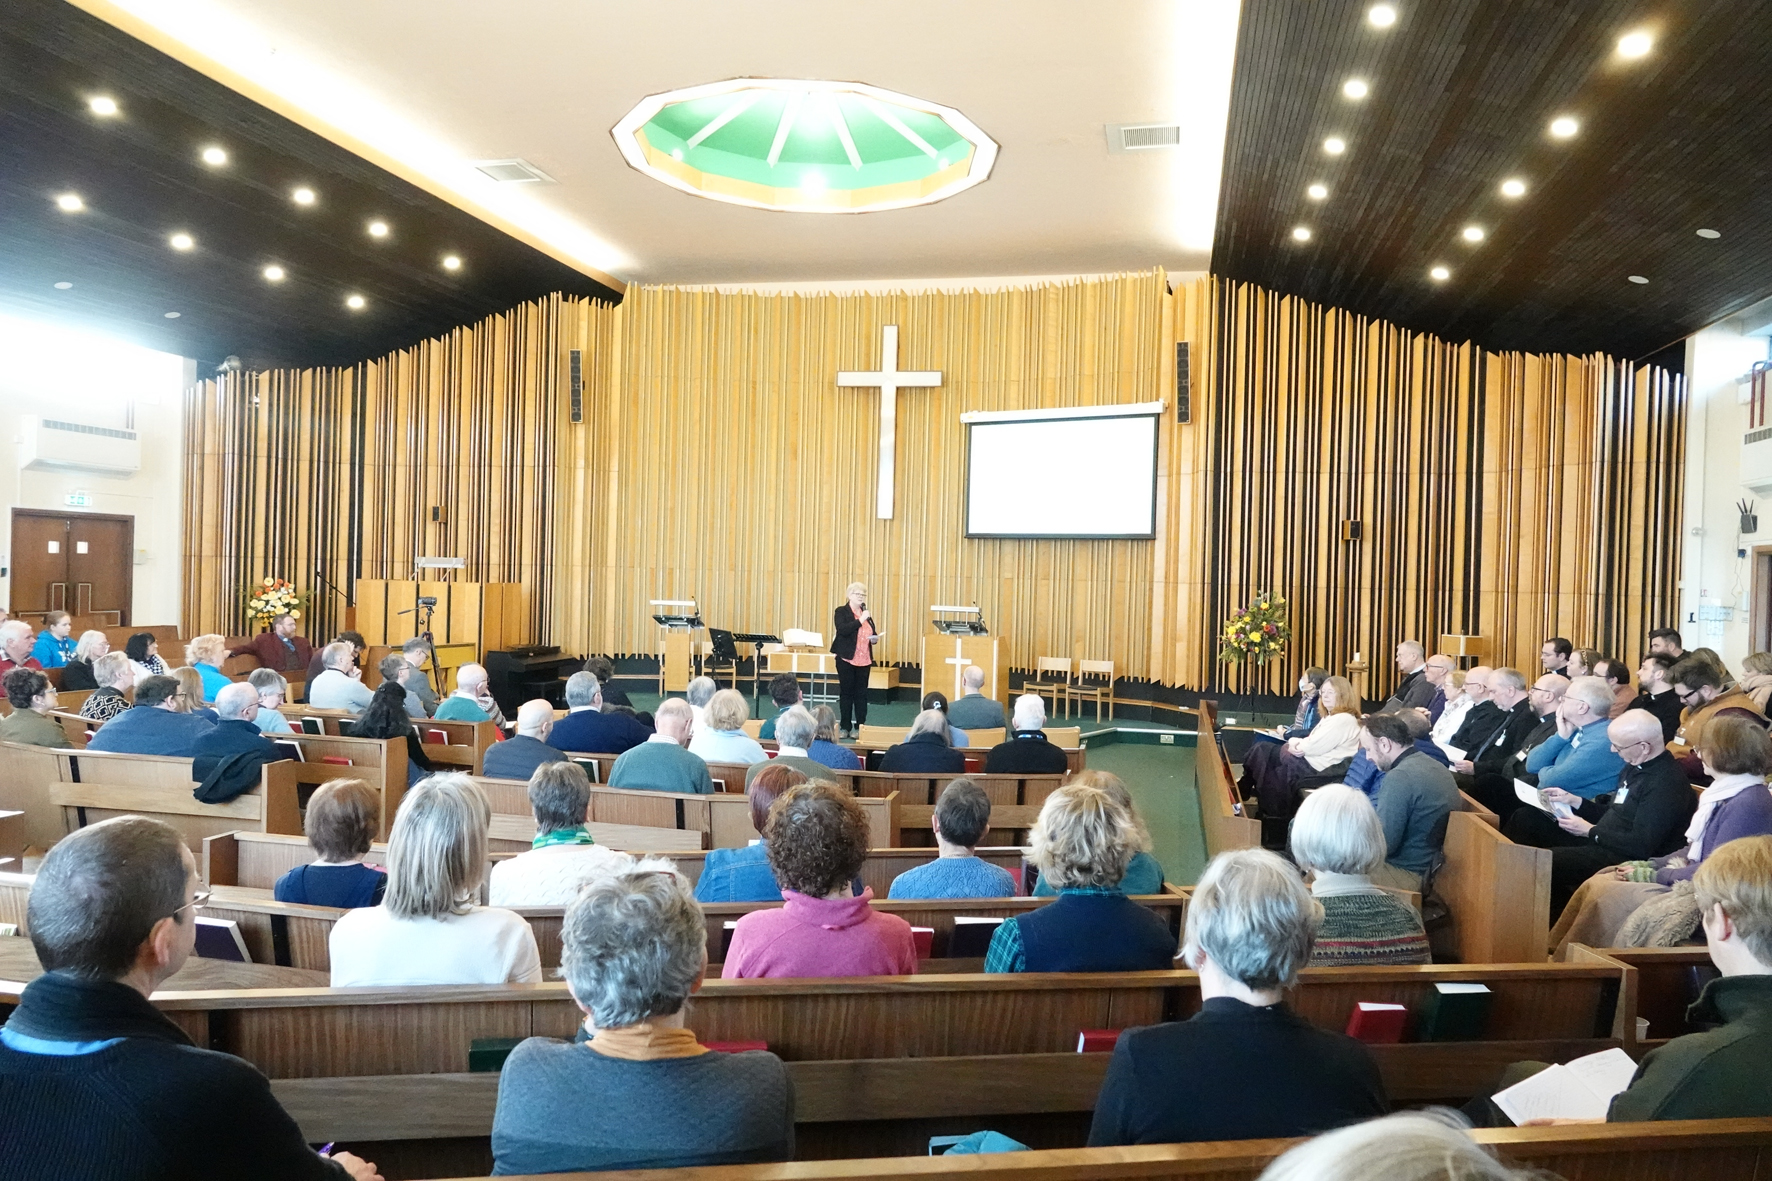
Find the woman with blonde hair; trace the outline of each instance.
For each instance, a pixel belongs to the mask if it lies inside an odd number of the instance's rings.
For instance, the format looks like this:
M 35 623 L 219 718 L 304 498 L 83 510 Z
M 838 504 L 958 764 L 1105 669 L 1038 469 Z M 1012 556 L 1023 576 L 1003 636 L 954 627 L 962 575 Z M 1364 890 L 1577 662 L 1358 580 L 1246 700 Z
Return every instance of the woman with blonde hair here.
M 743 695 L 732 689 L 716 691 L 706 707 L 705 724 L 695 726 L 687 749 L 708 763 L 724 763 L 750 765 L 767 761 L 768 756 L 756 739 L 745 733 L 743 728 L 750 715 L 749 703 Z
M 873 647 L 881 637 L 880 630 L 867 605 L 868 587 L 856 581 L 846 588 L 846 602 L 833 612 L 834 636 L 830 649 L 837 659 L 841 727 L 846 737 L 854 738 L 860 725 L 866 725 Z
M 1004 921 L 997 929 L 987 952 L 986 972 L 1086 972 L 1156 970 L 1173 967 L 1177 939 L 1156 913 L 1130 900 L 1120 886 L 1143 837 L 1129 810 L 1103 788 L 1068 784 L 1049 795 L 1030 835 L 1030 860 L 1060 895 L 1052 903 Z
M 1258 1181 L 1532 1181 L 1541 1174 L 1510 1168 L 1469 1137 L 1459 1116 L 1444 1109 L 1389 1115 L 1324 1134 L 1288 1150 L 1263 1172 Z
M 187 644 L 185 656 L 187 665 L 195 669 L 201 676 L 203 688 L 203 701 L 212 702 L 217 692 L 232 682 L 219 668 L 228 658 L 226 638 L 218 634 L 206 634 L 196 637 Z
M 173 700 L 173 711 L 194 714 L 213 722 L 220 720 L 214 710 L 206 706 L 204 697 L 205 687 L 201 674 L 192 665 L 174 667 L 168 674 L 179 684 L 179 692 Z
M 335 924 L 329 942 L 333 986 L 538 983 L 542 978 L 538 948 L 529 924 L 513 911 L 477 905 L 486 874 L 490 807 L 480 788 L 464 773 L 431 775 L 404 794 L 389 837 L 387 858 L 388 882 L 381 904 L 351 911 Z
M 1131 817 L 1137 834 L 1137 849 L 1120 884 L 1122 892 L 1129 895 L 1149 895 L 1163 892 L 1164 870 L 1151 853 L 1152 843 L 1147 829 L 1123 780 L 1111 772 L 1087 768 L 1074 775 L 1067 783 L 1071 786 L 1086 786 L 1098 788 L 1106 792 L 1125 808 Z M 1035 885 L 1034 897 L 1048 897 L 1056 895 L 1058 891 L 1042 876 Z
M 1772 698 L 1772 653 L 1762 651 L 1751 654 L 1744 659 L 1742 665 L 1744 674 L 1737 687 L 1749 696 L 1762 711 L 1766 711 Z
M 1323 684 L 1317 697 L 1322 718 L 1310 733 L 1279 745 L 1260 743 L 1249 750 L 1239 784 L 1246 798 L 1252 795 L 1259 800 L 1261 818 L 1280 822 L 1295 813 L 1303 787 L 1337 780 L 1359 748 L 1361 700 L 1346 677 L 1330 676 Z

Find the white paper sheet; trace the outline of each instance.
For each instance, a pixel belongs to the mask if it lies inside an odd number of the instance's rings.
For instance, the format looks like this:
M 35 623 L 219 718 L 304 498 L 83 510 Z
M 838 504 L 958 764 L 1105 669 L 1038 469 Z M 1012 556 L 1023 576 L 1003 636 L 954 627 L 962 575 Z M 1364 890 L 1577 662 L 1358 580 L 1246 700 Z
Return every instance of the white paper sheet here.
M 1452 763 L 1464 761 L 1467 757 L 1467 751 L 1447 743 L 1439 743 L 1440 747 Z
M 1534 1119 L 1571 1119 L 1604 1120 L 1614 1095 L 1627 1087 L 1636 1070 L 1636 1063 L 1621 1049 L 1615 1047 L 1565 1064 L 1556 1064 L 1493 1096 L 1494 1102 L 1517 1126 Z
M 1517 797 L 1523 802 L 1547 813 L 1553 811 L 1544 803 L 1540 790 L 1519 779 L 1514 779 L 1514 785 Z

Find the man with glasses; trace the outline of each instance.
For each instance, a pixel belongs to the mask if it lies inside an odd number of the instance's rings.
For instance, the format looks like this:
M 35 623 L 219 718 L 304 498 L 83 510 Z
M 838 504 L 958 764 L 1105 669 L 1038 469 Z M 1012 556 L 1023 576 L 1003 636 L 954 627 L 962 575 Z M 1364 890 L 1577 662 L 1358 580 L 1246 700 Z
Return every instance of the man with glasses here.
M 1767 721 L 1764 713 L 1745 692 L 1732 685 L 1725 691 L 1719 669 L 1701 657 L 1690 655 L 1679 660 L 1668 673 L 1673 693 L 1684 707 L 1680 729 L 1669 744 L 1669 750 L 1680 763 L 1691 783 L 1703 787 L 1710 783 L 1697 752 L 1703 748 L 1704 733 L 1711 721 L 1722 716 L 1750 717 L 1764 727 Z
M 32 886 L 27 913 L 30 938 L 45 973 L 31 982 L 0 1033 L 0 1126 L 4 1126 L 7 1176 L 107 1179 L 206 1177 L 381 1181 L 373 1165 L 346 1152 L 326 1159 L 312 1151 L 257 1069 L 233 1056 L 199 1047 L 147 999 L 183 966 L 195 947 L 196 909 L 205 901 L 191 853 L 171 826 L 140 816 L 122 816 L 81 828 L 50 849 Z
M 1536 776 L 1540 788 L 1557 788 L 1588 801 L 1607 795 L 1616 784 L 1622 765 L 1619 756 L 1611 750 L 1606 733 L 1613 696 L 1610 685 L 1596 676 L 1574 677 L 1557 708 L 1557 731 L 1532 751 L 1526 761 L 1526 770 Z
M 1557 673 L 1547 673 L 1508 706 L 1511 711 L 1508 721 L 1475 759 L 1469 790 L 1474 797 L 1504 820 L 1519 803 L 1514 786 L 1515 778 L 1535 784 L 1537 779 L 1526 770 L 1525 761 L 1533 750 L 1557 732 L 1557 711 L 1569 681 Z M 1524 678 L 1515 670 L 1498 670 L 1492 681 L 1491 695 L 1502 705 L 1502 681 L 1511 686 Z M 1504 671 L 1513 673 L 1509 679 L 1500 676 Z
M 1497 704 L 1493 691 L 1496 669 L 1479 665 L 1465 672 L 1464 691 L 1472 702 L 1463 719 L 1441 745 L 1451 759 L 1453 770 L 1468 775 L 1472 773 L 1474 757 L 1508 720 L 1508 709 Z
M 1544 789 L 1548 803 L 1566 805 L 1573 813 L 1560 818 L 1536 808 L 1521 807 L 1507 823 L 1504 832 L 1514 843 L 1552 849 L 1551 914 L 1553 921 L 1582 882 L 1601 870 L 1624 862 L 1665 856 L 1685 843 L 1685 832 L 1698 800 L 1680 766 L 1667 751 L 1659 720 L 1645 710 L 1630 710 L 1609 724 L 1606 737 L 1611 750 L 1624 763 L 1609 805 L 1602 805 L 1557 788 Z
M 1663 655 L 1652 653 L 1644 657 L 1637 674 L 1638 691 L 1629 708 L 1643 710 L 1655 716 L 1662 723 L 1664 740 L 1671 741 L 1678 730 L 1683 706 L 1679 698 L 1672 690 L 1669 673 L 1675 661 Z

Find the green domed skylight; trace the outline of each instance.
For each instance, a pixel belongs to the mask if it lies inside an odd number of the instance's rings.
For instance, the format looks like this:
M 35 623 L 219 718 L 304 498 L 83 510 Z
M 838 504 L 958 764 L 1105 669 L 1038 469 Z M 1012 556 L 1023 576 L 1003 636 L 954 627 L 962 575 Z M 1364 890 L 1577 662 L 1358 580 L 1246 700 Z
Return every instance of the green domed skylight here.
M 611 132 L 631 166 L 671 186 L 711 199 L 766 209 L 806 212 L 869 212 L 932 203 L 986 180 L 997 154 L 997 144 L 957 110 L 859 83 L 770 79 L 734 79 L 646 97 Z

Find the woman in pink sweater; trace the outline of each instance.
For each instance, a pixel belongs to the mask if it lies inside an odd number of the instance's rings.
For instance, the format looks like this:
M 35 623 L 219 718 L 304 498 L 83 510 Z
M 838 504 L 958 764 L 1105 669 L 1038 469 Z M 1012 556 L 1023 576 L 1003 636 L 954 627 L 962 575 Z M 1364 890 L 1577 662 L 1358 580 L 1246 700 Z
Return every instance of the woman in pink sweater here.
M 855 895 L 851 886 L 868 853 L 867 815 L 850 794 L 828 783 L 814 781 L 790 788 L 771 806 L 764 830 L 766 853 L 786 901 L 782 907 L 752 912 L 738 919 L 723 966 L 723 978 L 870 976 L 914 973 L 916 960 L 911 927 L 903 919 L 871 910 L 872 888 Z

